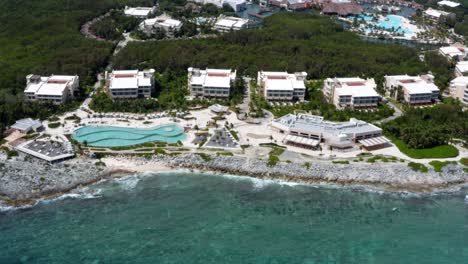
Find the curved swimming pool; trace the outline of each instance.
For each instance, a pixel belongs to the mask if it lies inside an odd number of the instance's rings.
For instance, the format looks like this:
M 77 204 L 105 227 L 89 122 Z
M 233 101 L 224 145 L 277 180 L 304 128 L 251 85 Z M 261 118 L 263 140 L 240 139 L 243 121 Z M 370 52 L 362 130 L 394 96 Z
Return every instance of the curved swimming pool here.
M 148 129 L 110 126 L 86 126 L 76 130 L 71 137 L 81 143 L 86 142 L 86 145 L 98 147 L 114 147 L 135 145 L 155 141 L 160 141 L 170 143 L 175 143 L 180 140 L 184 140 L 186 136 L 182 127 L 181 127 L 176 124 L 167 124 Z

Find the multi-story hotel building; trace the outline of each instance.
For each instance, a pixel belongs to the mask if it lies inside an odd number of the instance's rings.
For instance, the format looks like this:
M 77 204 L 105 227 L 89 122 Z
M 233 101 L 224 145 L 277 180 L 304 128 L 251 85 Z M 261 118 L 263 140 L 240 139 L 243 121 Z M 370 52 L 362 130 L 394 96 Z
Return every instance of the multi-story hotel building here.
M 229 69 L 210 69 L 202 70 L 195 68 L 190 67 L 188 70 L 188 84 L 191 95 L 195 97 L 212 98 L 228 98 L 230 95 L 231 88 L 233 84 L 236 77 L 236 72 Z
M 451 81 L 450 84 L 449 90 L 450 96 L 461 101 L 462 102 L 464 106 L 468 106 L 468 77 L 462 76 L 463 77 L 458 77 Z
M 403 92 L 403 98 L 405 102 L 411 105 L 426 104 L 432 103 L 438 100 L 440 90 L 434 83 L 434 77 L 428 73 L 427 75 L 415 76 L 402 75 L 390 76 L 385 76 L 385 86 L 387 90 L 395 99 L 398 98 L 398 88 L 401 87 L 401 92 Z
M 24 91 L 25 101 L 29 102 L 36 101 L 41 103 L 45 103 L 62 104 L 74 98 L 79 89 L 79 77 L 75 75 L 76 76 L 53 75 L 49 77 L 42 77 L 38 75 L 29 74 L 31 75 L 26 76 L 26 87 Z
M 269 101 L 303 101 L 305 96 L 306 88 L 305 84 L 307 73 L 305 72 L 299 72 L 291 74 L 286 72 L 275 72 L 259 71 L 257 78 L 257 85 L 261 90 L 265 98 Z
M 113 99 L 145 98 L 151 97 L 151 95 L 154 89 L 154 75 L 155 71 L 152 69 L 148 70 L 141 71 L 137 70 L 115 70 L 109 75 L 108 79 L 108 83 L 109 93 Z
M 381 97 L 376 91 L 377 86 L 374 79 L 364 79 L 356 77 L 357 78 L 327 78 L 324 83 L 323 92 L 325 96 L 329 99 L 329 102 L 334 104 L 338 109 L 349 108 L 373 108 L 377 107 Z

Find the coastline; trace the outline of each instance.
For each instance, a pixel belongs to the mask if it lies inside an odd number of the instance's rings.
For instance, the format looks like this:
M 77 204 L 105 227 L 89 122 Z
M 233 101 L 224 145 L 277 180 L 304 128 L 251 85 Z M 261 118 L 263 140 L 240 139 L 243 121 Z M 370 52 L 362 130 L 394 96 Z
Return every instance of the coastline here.
M 78 169 L 75 173 L 68 173 L 66 177 L 58 174 L 59 182 L 52 181 L 49 185 L 42 186 L 30 180 L 27 185 L 17 178 L 17 183 L 10 192 L 6 191 L 4 186 L 0 186 L 0 205 L 5 205 L 12 208 L 19 208 L 36 204 L 40 201 L 54 199 L 64 195 L 76 193 L 79 189 L 105 181 L 124 177 L 132 174 L 147 173 L 178 172 L 186 171 L 219 175 L 231 175 L 239 177 L 248 177 L 261 180 L 304 185 L 347 187 L 381 192 L 398 193 L 431 194 L 435 193 L 456 191 L 468 183 L 468 173 L 464 172 L 459 166 L 447 167 L 444 172 L 439 173 L 432 171 L 424 173 L 414 172 L 403 164 L 384 164 L 380 163 L 372 164 L 365 163 L 351 164 L 334 164 L 329 161 L 315 161 L 307 169 L 303 164 L 292 162 L 279 162 L 275 167 L 269 167 L 265 160 L 234 156 L 213 156 L 209 161 L 196 154 L 178 156 L 155 155 L 150 158 L 123 156 L 111 156 L 101 159 L 107 166 L 101 169 L 92 163 L 96 160 L 81 159 L 72 163 L 50 165 Z M 51 177 L 56 170 L 47 169 L 47 177 Z M 30 164 L 45 165 L 33 160 Z M 31 188 L 36 188 L 40 186 L 40 190 L 31 191 Z

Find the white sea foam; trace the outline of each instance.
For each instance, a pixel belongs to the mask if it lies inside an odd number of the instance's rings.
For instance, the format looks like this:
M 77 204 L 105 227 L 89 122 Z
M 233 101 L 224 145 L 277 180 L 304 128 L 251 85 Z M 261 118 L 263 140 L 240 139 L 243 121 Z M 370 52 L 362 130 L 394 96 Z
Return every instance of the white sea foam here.
M 123 190 L 131 190 L 135 188 L 138 184 L 140 180 L 140 177 L 137 175 L 130 175 L 117 179 L 116 181 Z

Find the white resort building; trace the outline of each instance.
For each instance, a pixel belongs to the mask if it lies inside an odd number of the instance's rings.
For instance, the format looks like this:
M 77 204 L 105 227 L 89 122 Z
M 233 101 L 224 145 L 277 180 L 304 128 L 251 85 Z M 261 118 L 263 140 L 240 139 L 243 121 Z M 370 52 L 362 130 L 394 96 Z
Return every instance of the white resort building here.
M 175 33 L 180 31 L 182 27 L 183 23 L 181 21 L 173 19 L 169 16 L 168 16 L 164 14 L 160 16 L 155 18 L 153 18 L 144 20 L 140 25 L 140 29 L 148 33 L 151 33 L 157 29 L 164 29 L 166 36 L 173 37 Z
M 31 131 L 38 131 L 44 128 L 41 121 L 37 119 L 38 120 L 35 120 L 31 118 L 25 118 L 23 119 L 17 120 L 14 124 L 10 126 L 10 129 L 18 131 L 25 134 L 30 132 Z
M 109 75 L 108 79 L 108 83 L 109 93 L 113 99 L 146 98 L 150 97 L 154 89 L 154 68 L 149 70 L 140 71 L 138 70 L 115 70 Z
M 265 98 L 269 101 L 303 101 L 305 96 L 306 88 L 305 84 L 307 73 L 305 72 L 297 72 L 292 74 L 285 72 L 277 72 L 259 71 L 257 78 L 257 85 L 261 90 Z
M 468 52 L 468 48 L 464 46 L 460 45 L 451 45 L 453 46 L 448 46 L 439 48 L 439 54 L 440 54 L 448 59 L 453 59 L 458 61 L 463 60 L 466 56 Z
M 385 86 L 387 90 L 395 99 L 399 97 L 398 92 L 400 86 L 403 94 L 403 98 L 405 102 L 411 105 L 425 104 L 429 104 L 438 101 L 440 91 L 438 87 L 434 84 L 434 77 L 428 73 L 427 75 L 415 76 L 402 75 L 390 76 L 385 76 Z
M 236 77 L 236 72 L 229 69 L 210 69 L 202 70 L 195 68 L 190 67 L 188 70 L 188 84 L 191 95 L 195 97 L 212 98 L 228 98 L 230 95 L 230 91 Z
M 444 1 L 439 1 L 437 4 L 442 7 L 443 6 L 445 6 L 453 8 L 460 6 L 460 3 L 455 2 L 446 0 L 442 0 Z
M 155 7 L 130 7 L 126 6 L 124 10 L 124 14 L 128 16 L 132 16 L 140 18 L 144 18 L 151 14 L 156 10 Z
M 428 8 L 428 9 L 424 11 L 424 15 L 428 18 L 434 21 L 435 22 L 439 22 L 440 18 L 445 16 L 446 17 L 452 14 L 453 13 L 443 11 L 430 8 Z
M 458 78 L 460 76 L 464 76 L 468 75 L 468 61 L 459 61 L 461 62 L 457 62 L 455 69 L 455 74 Z
M 464 106 L 468 106 L 468 77 L 467 77 L 461 76 L 463 77 L 458 77 L 453 80 L 450 82 L 449 91 L 451 97 L 457 99 L 462 102 Z
M 62 104 L 74 98 L 79 89 L 79 77 L 75 75 L 76 76 L 53 75 L 49 77 L 44 77 L 37 75 L 29 74 L 31 75 L 26 76 L 26 87 L 24 91 L 25 101 L 30 102 L 36 101 L 41 103 L 45 103 Z
M 218 8 L 222 8 L 224 4 L 225 5 L 228 5 L 233 8 L 235 12 L 239 12 L 245 10 L 247 7 L 247 1 L 245 0 L 194 0 L 192 1 L 203 5 L 210 4 L 216 5 Z
M 369 123 L 352 118 L 347 122 L 337 122 L 325 121 L 323 117 L 305 114 L 297 114 L 299 115 L 288 114 L 271 122 L 271 129 L 282 134 L 286 134 L 283 143 L 299 147 L 311 149 L 318 148 L 321 142 L 328 146 L 341 149 L 350 148 L 360 144 L 368 150 L 378 149 L 389 145 L 388 140 L 382 136 L 382 129 Z
M 374 79 L 366 79 L 368 80 L 356 77 L 354 78 L 327 78 L 324 83 L 323 91 L 325 96 L 329 99 L 330 103 L 333 103 L 338 109 L 349 108 L 373 108 L 377 107 L 381 97 L 376 91 L 377 86 Z
M 239 30 L 247 28 L 250 20 L 246 19 L 237 17 L 228 17 L 221 15 L 218 19 L 214 25 L 214 29 L 220 32 L 228 32 L 232 30 Z

